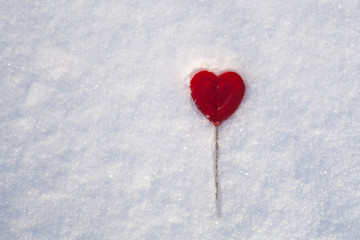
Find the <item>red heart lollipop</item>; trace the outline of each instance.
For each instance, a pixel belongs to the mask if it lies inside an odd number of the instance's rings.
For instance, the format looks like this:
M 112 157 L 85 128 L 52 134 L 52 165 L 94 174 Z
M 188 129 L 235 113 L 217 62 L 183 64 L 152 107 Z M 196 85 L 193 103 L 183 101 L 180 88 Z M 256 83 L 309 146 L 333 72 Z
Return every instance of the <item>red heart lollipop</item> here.
M 218 191 L 219 187 L 218 174 L 218 159 L 219 153 L 218 138 L 218 126 L 220 126 L 222 122 L 231 116 L 236 110 L 242 101 L 245 91 L 245 85 L 241 77 L 236 72 L 226 72 L 218 76 L 211 72 L 205 70 L 199 72 L 192 78 L 190 86 L 191 90 L 191 94 L 194 101 L 199 110 L 213 123 L 216 128 L 215 166 L 215 185 L 216 207 L 217 216 L 221 216 L 220 204 Z
M 190 87 L 191 89 L 191 94 L 194 101 L 199 110 L 217 127 L 234 113 L 242 101 L 245 91 L 245 85 L 241 77 L 236 72 L 226 72 L 218 76 L 211 72 L 205 70 L 199 72 L 192 78 Z

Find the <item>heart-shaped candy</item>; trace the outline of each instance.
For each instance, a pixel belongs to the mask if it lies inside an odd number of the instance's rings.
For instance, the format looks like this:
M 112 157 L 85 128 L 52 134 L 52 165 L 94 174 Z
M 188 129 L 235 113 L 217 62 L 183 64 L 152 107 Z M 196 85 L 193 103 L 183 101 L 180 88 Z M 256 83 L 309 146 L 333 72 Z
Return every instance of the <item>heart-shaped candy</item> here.
M 211 72 L 204 70 L 195 74 L 191 81 L 190 87 L 192 97 L 196 105 L 201 112 L 217 127 L 234 113 L 240 104 L 245 93 L 245 85 L 241 77 L 236 72 L 225 72 L 218 76 Z

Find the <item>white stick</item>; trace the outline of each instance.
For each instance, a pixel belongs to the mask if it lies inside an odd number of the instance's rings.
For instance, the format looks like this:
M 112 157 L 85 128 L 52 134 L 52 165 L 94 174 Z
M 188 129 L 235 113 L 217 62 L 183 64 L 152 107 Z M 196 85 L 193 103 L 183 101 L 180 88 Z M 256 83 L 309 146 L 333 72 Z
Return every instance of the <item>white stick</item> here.
M 219 197 L 219 188 L 218 171 L 218 163 L 219 149 L 218 140 L 219 138 L 218 127 L 216 127 L 216 144 L 215 161 L 215 196 L 216 212 L 218 217 L 222 216 L 221 215 L 221 209 Z

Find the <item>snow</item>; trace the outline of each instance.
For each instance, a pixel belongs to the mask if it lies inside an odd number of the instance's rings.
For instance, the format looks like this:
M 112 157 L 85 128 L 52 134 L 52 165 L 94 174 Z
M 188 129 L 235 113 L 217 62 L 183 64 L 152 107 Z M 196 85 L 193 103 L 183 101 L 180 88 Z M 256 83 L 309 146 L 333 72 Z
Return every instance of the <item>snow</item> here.
M 360 239 L 360 4 L 356 1 L 219 1 L 203 0 L 165 1 L 161 0 L 107 1 L 25 1 L 13 0 L 0 3 L 0 178 L 0 239 Z M 218 73 L 227 69 L 239 72 L 248 88 L 239 110 L 220 126 L 220 146 L 219 169 L 222 216 L 216 217 L 214 178 L 215 130 L 211 123 L 198 111 L 190 96 L 189 82 L 193 72 L 206 68 Z

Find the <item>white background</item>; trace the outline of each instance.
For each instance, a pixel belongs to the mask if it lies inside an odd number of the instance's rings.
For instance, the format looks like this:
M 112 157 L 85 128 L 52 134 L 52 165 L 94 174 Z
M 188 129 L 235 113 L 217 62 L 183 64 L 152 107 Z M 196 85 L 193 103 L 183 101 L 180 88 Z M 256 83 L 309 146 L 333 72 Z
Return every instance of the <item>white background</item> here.
M 147 0 L 121 1 L 69 0 L 57 1 L 35 0 L 1 0 L 0 8 L 0 239 L 268 239 L 360 239 L 360 1 L 203 1 L 187 0 L 179 1 Z M 191 74 L 199 68 L 206 68 L 218 73 L 226 69 L 237 71 L 244 79 L 247 89 L 243 102 L 237 112 L 220 126 L 220 182 L 222 217 L 218 218 L 215 213 L 213 160 L 215 147 L 215 128 L 197 109 L 190 96 L 189 82 Z

